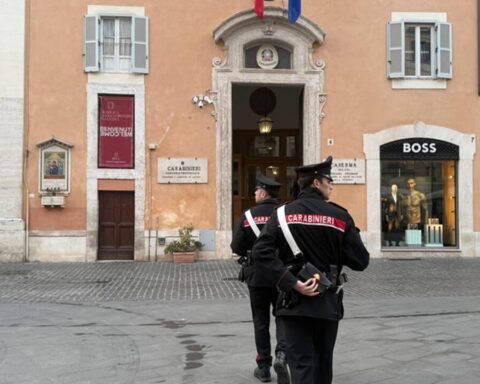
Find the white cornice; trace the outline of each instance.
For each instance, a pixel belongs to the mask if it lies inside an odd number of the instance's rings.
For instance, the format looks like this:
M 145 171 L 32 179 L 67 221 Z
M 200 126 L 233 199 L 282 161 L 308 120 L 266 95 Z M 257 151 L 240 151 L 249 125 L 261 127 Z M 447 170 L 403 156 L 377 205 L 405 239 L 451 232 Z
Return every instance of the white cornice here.
M 266 7 L 264 10 L 264 17 L 263 21 L 258 20 L 256 13 L 252 10 L 243 11 L 236 14 L 225 20 L 213 30 L 213 36 L 216 43 L 227 40 L 231 35 L 241 29 L 247 28 L 254 24 L 264 23 L 267 26 L 272 23 L 278 25 L 287 25 L 291 28 L 293 28 L 300 32 L 312 43 L 323 43 L 325 36 L 325 34 L 319 26 L 304 16 L 300 16 L 296 23 L 288 23 L 287 10 L 279 7 Z

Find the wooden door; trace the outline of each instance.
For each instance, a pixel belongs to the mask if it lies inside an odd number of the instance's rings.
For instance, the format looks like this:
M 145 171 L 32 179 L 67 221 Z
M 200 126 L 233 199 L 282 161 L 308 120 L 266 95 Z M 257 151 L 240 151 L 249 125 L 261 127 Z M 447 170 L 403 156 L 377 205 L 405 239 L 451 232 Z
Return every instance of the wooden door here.
M 283 184 L 278 197 L 279 204 L 293 200 L 294 188 L 296 181 L 296 175 L 294 168 L 302 164 L 301 130 L 279 130 L 269 135 L 262 135 L 256 130 L 233 131 L 233 155 L 232 186 L 233 196 L 232 217 L 234 226 L 243 212 L 255 205 L 254 193 L 257 174 L 261 173 L 272 179 Z
M 134 192 L 114 191 L 99 191 L 99 219 L 98 260 L 134 260 Z

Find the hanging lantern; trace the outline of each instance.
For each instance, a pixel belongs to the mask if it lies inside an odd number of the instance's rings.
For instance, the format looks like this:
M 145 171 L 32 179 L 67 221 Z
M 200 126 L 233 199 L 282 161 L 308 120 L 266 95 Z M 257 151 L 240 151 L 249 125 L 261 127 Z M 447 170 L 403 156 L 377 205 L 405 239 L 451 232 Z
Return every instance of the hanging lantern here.
M 275 109 L 276 101 L 276 97 L 273 91 L 266 87 L 260 87 L 255 90 L 250 96 L 250 108 L 258 115 L 262 116 L 258 122 L 258 128 L 261 134 L 267 134 L 271 132 L 273 125 L 273 121 L 268 115 Z
M 263 116 L 258 122 L 258 128 L 260 133 L 263 134 L 268 134 L 271 132 L 273 125 L 273 121 L 270 117 L 266 116 Z

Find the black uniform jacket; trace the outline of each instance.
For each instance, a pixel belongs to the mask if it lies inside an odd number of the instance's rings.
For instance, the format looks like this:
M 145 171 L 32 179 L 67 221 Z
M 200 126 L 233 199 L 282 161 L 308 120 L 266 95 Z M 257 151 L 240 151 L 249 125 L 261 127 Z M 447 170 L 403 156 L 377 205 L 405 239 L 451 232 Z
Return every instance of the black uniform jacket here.
M 234 253 L 240 256 L 246 256 L 248 250 L 252 250 L 253 245 L 257 238 L 246 218 L 245 212 L 241 217 L 239 222 L 234 229 L 231 248 Z M 256 206 L 250 209 L 253 218 L 259 229 L 261 230 L 267 221 L 269 220 L 272 213 L 279 203 L 274 199 L 268 199 L 261 202 Z M 271 286 L 275 286 L 275 281 L 267 273 L 267 277 L 256 278 L 257 274 L 253 265 L 247 266 L 245 271 L 246 277 L 246 281 L 249 286 L 258 286 L 262 287 Z
M 286 205 L 285 210 L 286 221 L 297 244 L 304 256 L 304 261 L 309 261 L 322 271 L 329 272 L 329 265 L 347 266 L 354 270 L 364 270 L 369 264 L 369 254 L 363 244 L 352 218 L 346 210 L 334 204 L 324 201 L 317 191 L 311 188 L 307 188 L 299 194 L 298 199 Z M 263 229 L 253 248 L 253 257 L 258 276 L 269 279 L 273 276 L 279 288 L 283 291 L 288 292 L 292 290 L 298 278 L 287 269 L 287 265 L 296 264 L 293 254 L 283 234 L 275 211 L 270 219 Z M 334 320 L 340 320 L 343 316 L 342 291 L 338 295 L 331 291 L 327 291 L 323 296 L 308 297 L 295 291 L 300 301 L 289 309 L 280 306 L 277 310 L 278 316 L 302 316 Z

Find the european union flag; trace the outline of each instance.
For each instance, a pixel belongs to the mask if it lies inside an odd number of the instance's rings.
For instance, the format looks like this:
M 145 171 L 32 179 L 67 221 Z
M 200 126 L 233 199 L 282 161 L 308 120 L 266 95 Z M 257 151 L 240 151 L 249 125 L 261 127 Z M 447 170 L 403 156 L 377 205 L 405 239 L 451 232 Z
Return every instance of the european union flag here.
M 288 7 L 288 18 L 289 22 L 293 23 L 297 22 L 296 21 L 299 17 L 301 13 L 301 0 L 289 0 Z

